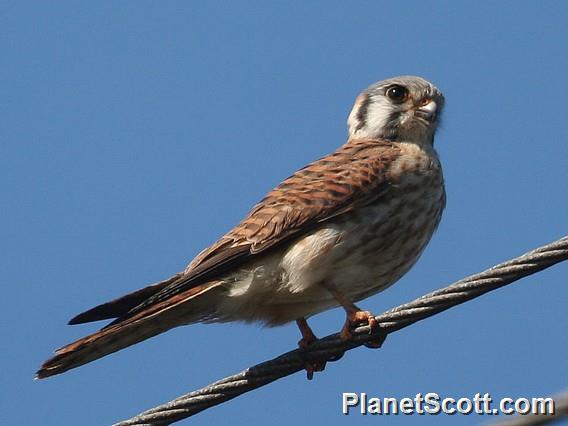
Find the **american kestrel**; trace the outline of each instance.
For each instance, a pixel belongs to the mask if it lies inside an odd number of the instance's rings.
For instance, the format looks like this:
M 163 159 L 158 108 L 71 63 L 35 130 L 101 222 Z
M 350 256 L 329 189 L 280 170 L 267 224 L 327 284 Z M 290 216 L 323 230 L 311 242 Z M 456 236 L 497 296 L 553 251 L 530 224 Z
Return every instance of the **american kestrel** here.
M 69 323 L 74 324 L 117 318 L 102 329 L 60 349 L 38 370 L 37 377 L 43 378 L 64 372 L 181 325 L 203 322 L 245 321 L 274 326 L 296 321 L 302 334 L 301 346 L 308 346 L 315 338 L 305 319 L 332 307 L 343 306 L 347 318 L 340 334 L 343 339 L 351 338 L 351 328 L 355 323 L 368 321 L 371 327 L 378 325 L 371 314 L 358 308 L 355 303 L 387 288 L 405 274 L 418 259 L 439 223 L 446 201 L 441 165 L 432 143 L 444 102 L 443 94 L 433 85 L 420 77 L 402 76 L 374 83 L 358 96 L 348 119 L 348 141 L 339 149 L 299 170 L 266 195 L 240 223 L 194 259 L 185 270 L 168 279 L 93 308 L 72 318 Z

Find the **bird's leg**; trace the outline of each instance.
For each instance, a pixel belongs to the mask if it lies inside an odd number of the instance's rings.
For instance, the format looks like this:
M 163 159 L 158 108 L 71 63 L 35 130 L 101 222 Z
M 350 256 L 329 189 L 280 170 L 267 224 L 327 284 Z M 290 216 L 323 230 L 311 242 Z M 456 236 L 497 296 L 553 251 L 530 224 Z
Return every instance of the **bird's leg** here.
M 317 340 L 317 338 L 309 326 L 305 318 L 302 317 L 296 320 L 296 323 L 302 335 L 302 339 L 298 342 L 298 346 L 302 349 L 306 349 L 311 343 Z
M 340 332 L 340 338 L 343 340 L 352 340 L 352 327 L 358 324 L 358 323 L 367 322 L 370 328 L 371 333 L 377 330 L 378 324 L 373 314 L 368 311 L 363 311 L 352 302 L 340 291 L 336 287 L 328 285 L 323 285 L 327 289 L 339 303 L 343 307 L 346 312 L 346 321 Z M 368 342 L 366 346 L 374 348 L 380 347 L 387 335 L 383 333 L 376 341 Z
M 302 317 L 296 320 L 296 323 L 302 335 L 302 339 L 298 342 L 298 346 L 303 350 L 307 350 L 308 346 L 312 343 L 317 340 L 317 338 L 309 326 L 305 318 Z M 312 361 L 310 362 L 306 362 L 305 369 L 307 373 L 308 381 L 313 379 L 314 372 L 318 371 L 322 371 L 325 369 L 326 361 Z

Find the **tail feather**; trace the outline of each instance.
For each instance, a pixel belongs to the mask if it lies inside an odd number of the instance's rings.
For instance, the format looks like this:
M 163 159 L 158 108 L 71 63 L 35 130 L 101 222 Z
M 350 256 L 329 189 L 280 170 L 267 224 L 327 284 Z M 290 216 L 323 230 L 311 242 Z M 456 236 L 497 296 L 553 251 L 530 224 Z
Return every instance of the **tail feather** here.
M 72 318 L 68 324 L 73 325 L 102 320 L 107 319 L 118 318 L 127 314 L 130 310 L 178 279 L 183 274 L 179 273 L 168 279 L 136 291 L 111 301 L 104 303 L 79 314 Z
M 37 372 L 36 378 L 41 379 L 61 373 L 85 364 L 127 347 L 178 326 L 200 321 L 210 315 L 215 309 L 215 292 L 210 291 L 219 287 L 222 282 L 209 282 L 196 287 L 160 303 L 153 305 L 131 317 L 126 318 L 63 347 L 57 350 L 54 356 L 45 362 Z

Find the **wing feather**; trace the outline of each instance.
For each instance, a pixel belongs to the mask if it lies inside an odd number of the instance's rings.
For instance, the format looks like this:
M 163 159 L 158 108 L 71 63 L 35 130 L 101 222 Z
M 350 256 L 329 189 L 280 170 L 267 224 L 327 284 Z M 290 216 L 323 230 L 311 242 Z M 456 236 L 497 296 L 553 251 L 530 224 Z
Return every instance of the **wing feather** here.
M 399 155 L 399 149 L 389 141 L 367 140 L 355 141 L 351 140 L 333 153 L 303 168 L 285 180 L 254 207 L 244 220 L 209 248 L 200 253 L 177 280 L 168 285 L 131 310 L 126 317 L 134 315 L 152 305 L 163 301 L 202 283 L 207 280 L 218 278 L 230 270 L 244 264 L 255 256 L 261 255 L 291 239 L 298 238 L 324 222 L 366 204 L 374 201 L 384 195 L 392 183 L 388 181 L 386 172 L 391 164 Z

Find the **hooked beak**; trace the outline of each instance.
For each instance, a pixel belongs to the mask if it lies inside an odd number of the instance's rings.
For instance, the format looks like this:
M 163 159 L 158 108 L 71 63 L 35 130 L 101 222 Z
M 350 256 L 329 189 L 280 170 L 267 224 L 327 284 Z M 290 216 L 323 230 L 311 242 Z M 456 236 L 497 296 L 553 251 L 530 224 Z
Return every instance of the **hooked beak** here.
M 431 123 L 435 121 L 437 117 L 437 105 L 435 101 L 429 99 L 425 99 L 421 104 L 415 111 L 415 116 L 423 119 Z

